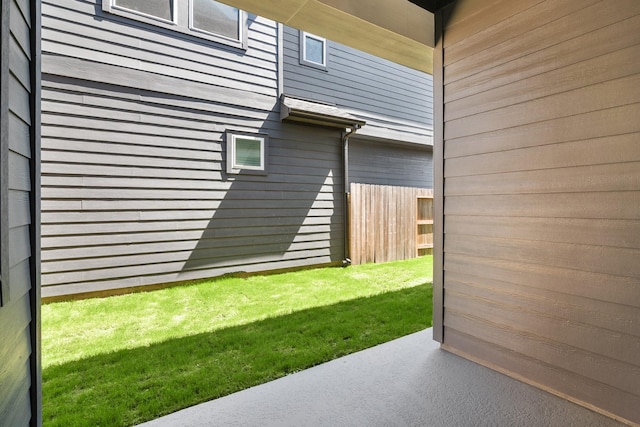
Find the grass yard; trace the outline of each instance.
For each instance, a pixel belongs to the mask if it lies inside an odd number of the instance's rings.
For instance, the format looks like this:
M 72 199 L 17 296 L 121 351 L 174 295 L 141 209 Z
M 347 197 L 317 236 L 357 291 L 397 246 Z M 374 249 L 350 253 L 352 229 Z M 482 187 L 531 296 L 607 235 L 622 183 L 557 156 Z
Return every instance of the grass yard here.
M 205 401 L 229 394 L 431 326 L 432 292 L 432 258 L 428 256 L 413 260 L 339 268 L 329 268 L 246 278 L 226 278 L 188 286 L 107 298 L 49 304 L 42 307 L 43 411 L 45 426 L 120 426 L 133 425 Z

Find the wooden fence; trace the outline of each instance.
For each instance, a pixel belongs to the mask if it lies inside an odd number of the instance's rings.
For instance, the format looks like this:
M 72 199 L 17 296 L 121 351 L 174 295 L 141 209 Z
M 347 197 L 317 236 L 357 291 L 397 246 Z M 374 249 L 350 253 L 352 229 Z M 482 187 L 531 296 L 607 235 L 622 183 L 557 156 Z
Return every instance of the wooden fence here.
M 353 264 L 374 263 L 414 258 L 419 255 L 431 253 L 432 241 L 432 226 L 433 222 L 432 211 L 433 190 L 416 188 L 360 184 L 350 184 L 349 208 L 350 226 L 349 232 L 350 256 Z

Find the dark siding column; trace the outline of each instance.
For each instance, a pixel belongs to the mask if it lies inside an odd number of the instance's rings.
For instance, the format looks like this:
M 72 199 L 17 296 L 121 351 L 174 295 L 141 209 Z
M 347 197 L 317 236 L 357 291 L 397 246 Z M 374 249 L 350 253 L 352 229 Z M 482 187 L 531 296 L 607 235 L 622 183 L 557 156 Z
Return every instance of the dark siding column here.
M 1 0 L 1 19 L 0 23 L 1 41 L 1 64 L 0 68 L 1 78 L 0 96 L 1 100 L 0 122 L 2 126 L 0 136 L 0 257 L 0 307 L 8 305 L 9 300 L 9 272 L 8 218 L 9 214 L 8 205 L 8 153 L 9 135 L 8 125 L 9 79 L 9 42 L 10 38 L 9 7 L 9 1 Z
M 31 282 L 30 298 L 31 302 L 31 346 L 32 350 L 31 361 L 31 406 L 32 414 L 30 426 L 42 426 L 42 381 L 41 358 L 41 246 L 41 222 L 40 218 L 41 208 L 41 169 L 40 165 L 41 155 L 41 61 L 41 0 L 31 0 L 31 48 L 32 54 L 31 63 L 31 124 L 30 135 L 31 157 L 30 165 L 31 179 L 30 200 L 31 210 L 31 228 L 30 232 L 32 253 L 30 262 Z
M 0 314 L 0 399 L 0 425 L 7 426 L 41 425 L 40 405 L 39 314 L 38 200 L 39 174 L 38 166 L 39 118 L 38 107 L 39 75 L 38 51 L 39 1 L 1 0 L 2 58 L 0 72 L 2 99 L 0 110 L 0 205 L 2 213 L 0 219 L 0 272 L 2 276 Z

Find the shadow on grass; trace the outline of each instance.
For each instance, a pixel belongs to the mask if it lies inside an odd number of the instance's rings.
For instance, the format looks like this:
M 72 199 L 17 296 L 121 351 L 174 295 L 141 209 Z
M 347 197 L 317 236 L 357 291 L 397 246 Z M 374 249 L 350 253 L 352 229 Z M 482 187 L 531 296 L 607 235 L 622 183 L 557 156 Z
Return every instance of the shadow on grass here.
M 46 368 L 43 373 L 43 408 L 45 425 L 76 426 L 133 425 L 202 402 L 226 395 L 423 329 L 431 326 L 432 294 L 431 283 L 420 286 L 306 310 L 241 326 L 176 339 L 143 347 L 115 352 Z

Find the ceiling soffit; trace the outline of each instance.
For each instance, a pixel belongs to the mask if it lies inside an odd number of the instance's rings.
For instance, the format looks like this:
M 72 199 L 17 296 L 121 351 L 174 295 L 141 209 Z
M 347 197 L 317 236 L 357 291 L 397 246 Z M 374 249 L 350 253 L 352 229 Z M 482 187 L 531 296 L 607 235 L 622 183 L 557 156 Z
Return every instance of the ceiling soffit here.
M 434 27 L 433 14 L 406 0 L 225 0 L 220 1 L 244 10 L 326 38 L 424 72 L 432 73 L 432 64 Z

